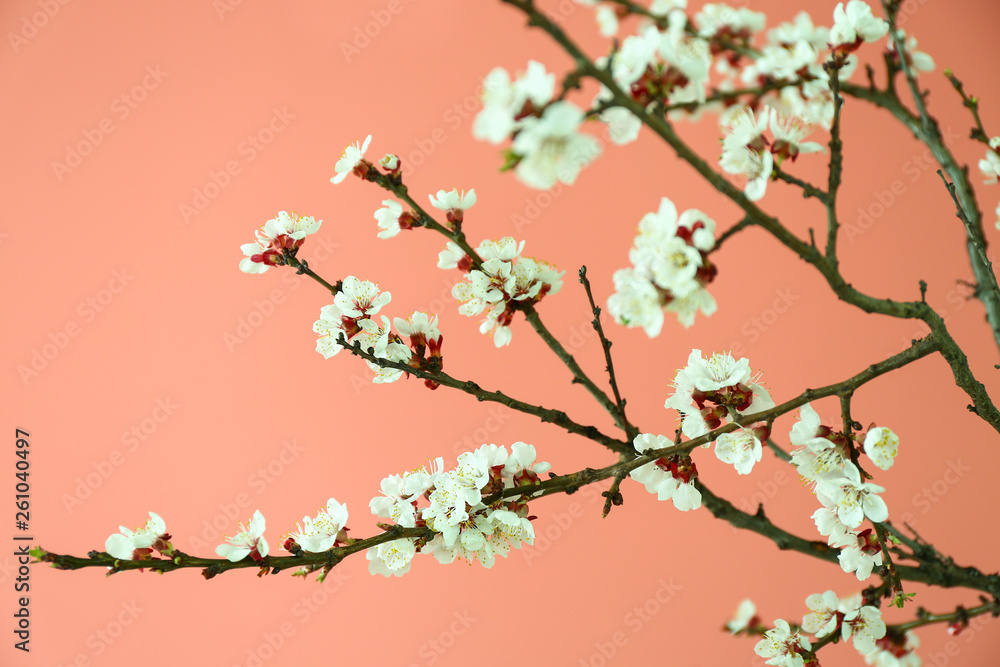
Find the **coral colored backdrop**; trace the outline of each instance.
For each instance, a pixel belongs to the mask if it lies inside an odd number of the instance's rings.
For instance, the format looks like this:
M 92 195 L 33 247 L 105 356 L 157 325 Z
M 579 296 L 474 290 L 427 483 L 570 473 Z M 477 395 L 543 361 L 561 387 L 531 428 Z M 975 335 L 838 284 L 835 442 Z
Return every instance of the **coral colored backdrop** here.
M 610 145 L 573 187 L 540 194 L 499 173 L 499 151 L 470 137 L 480 79 L 495 65 L 517 70 L 534 57 L 561 74 L 570 61 L 516 12 L 495 2 L 376 0 L 349 3 L 240 1 L 131 3 L 8 0 L 0 6 L 4 135 L 2 248 L 6 443 L 0 466 L 0 663 L 37 666 L 154 664 L 287 665 L 316 660 L 372 665 L 603 664 L 760 665 L 750 638 L 731 639 L 719 630 L 743 597 L 755 599 L 763 619 L 801 619 L 806 595 L 831 589 L 844 596 L 861 588 L 855 577 L 730 528 L 703 511 L 684 514 L 626 482 L 624 505 L 602 521 L 598 489 L 536 502 L 538 542 L 485 570 L 421 557 L 401 580 L 370 577 L 363 557 L 348 558 L 323 584 L 239 570 L 206 583 L 196 570 L 166 575 L 30 568 L 30 655 L 13 650 L 18 570 L 14 536 L 28 534 L 50 551 L 84 555 L 122 525 L 139 525 L 151 509 L 163 516 L 178 548 L 203 556 L 257 508 L 267 517 L 270 543 L 333 496 L 348 505 L 353 536 L 376 531 L 366 505 L 383 477 L 487 443 L 531 442 L 558 473 L 609 464 L 615 457 L 589 441 L 446 388 L 431 393 L 415 380 L 371 387 L 362 362 L 345 354 L 327 361 L 313 351 L 312 323 L 329 299 L 320 287 L 284 268 L 252 277 L 239 272 L 240 247 L 277 210 L 293 209 L 325 221 L 299 255 L 329 281 L 351 275 L 378 281 L 392 293 L 390 316 L 430 307 L 441 314 L 446 371 L 612 430 L 612 426 L 525 324 L 517 320 L 511 347 L 499 350 L 458 312 L 448 290 L 459 274 L 434 268 L 441 239 L 424 231 L 379 241 L 372 214 L 386 194 L 354 178 L 332 186 L 333 165 L 346 143 L 374 134 L 370 157 L 399 153 L 410 189 L 419 200 L 441 188 L 475 188 L 480 200 L 465 218 L 470 241 L 513 235 L 527 240 L 526 252 L 567 270 L 563 292 L 542 302 L 541 316 L 594 377 L 602 380 L 603 361 L 575 272 L 586 263 L 600 300 L 606 299 L 641 216 L 667 195 L 681 208 L 701 207 L 725 229 L 740 215 L 647 133 L 625 149 Z M 693 347 L 747 355 L 779 403 L 810 387 L 836 382 L 903 348 L 922 327 L 854 311 L 832 299 L 815 272 L 759 230 L 749 230 L 717 253 L 719 313 L 687 331 L 669 323 L 659 339 L 609 324 L 629 414 L 646 431 L 672 434 L 675 416 L 661 408 L 670 381 Z M 998 357 L 978 302 L 965 300 L 971 273 L 955 211 L 921 146 L 883 113 L 850 101 L 844 111 L 843 271 L 856 286 L 880 296 L 914 300 L 920 279 L 994 395 Z M 891 426 L 903 440 L 898 465 L 879 476 L 890 510 L 963 564 L 1000 568 L 995 512 L 998 436 L 970 412 L 942 360 L 933 356 L 863 388 L 855 398 L 857 419 Z M 960 160 L 975 166 L 984 148 L 965 139 L 971 120 L 939 72 L 950 66 L 981 99 L 988 131 L 1000 133 L 1000 83 L 991 62 L 1000 11 L 995 2 L 907 0 L 904 26 L 937 61 L 929 99 Z M 697 460 L 707 484 L 745 509 L 766 498 L 768 516 L 801 535 L 816 537 L 809 516 L 817 504 L 790 469 L 769 456 L 745 479 L 704 451 Z M 939 625 L 919 632 L 926 664 L 997 665 L 1000 625 L 988 620 L 951 639 Z M 775 183 L 762 203 L 802 236 L 825 222 L 816 204 Z M 30 530 L 14 529 L 15 427 L 30 431 Z M 566 0 L 548 5 L 595 56 L 605 52 L 589 10 Z M 979 603 L 973 591 L 933 592 L 907 585 L 934 612 Z M 711 118 L 680 128 L 711 159 L 717 149 L 717 127 Z M 824 664 L 862 664 L 851 646 L 824 650 Z M 789 3 L 759 2 L 772 26 L 795 15 Z M 980 187 L 989 230 L 1000 190 Z M 814 21 L 830 25 L 833 3 L 810 3 Z M 800 173 L 819 180 L 824 159 L 803 159 Z M 832 424 L 837 402 L 823 400 L 816 408 Z M 783 443 L 793 420 L 784 418 L 774 432 Z

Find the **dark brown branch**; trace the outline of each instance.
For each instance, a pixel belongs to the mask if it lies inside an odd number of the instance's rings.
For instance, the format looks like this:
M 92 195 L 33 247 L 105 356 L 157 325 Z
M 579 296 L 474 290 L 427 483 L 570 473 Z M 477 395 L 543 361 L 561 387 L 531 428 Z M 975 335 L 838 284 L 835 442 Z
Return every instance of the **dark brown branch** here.
M 472 380 L 464 381 L 453 377 L 440 370 L 429 368 L 415 368 L 404 362 L 397 362 L 377 357 L 372 350 L 362 349 L 359 342 L 349 343 L 342 336 L 340 340 L 343 347 L 353 354 L 384 368 L 399 370 L 422 379 L 429 379 L 440 385 L 457 389 L 473 396 L 479 401 L 487 401 L 499 403 L 518 411 L 535 416 L 544 423 L 552 423 L 571 433 L 583 436 L 619 453 L 634 452 L 630 442 L 615 439 L 604 434 L 594 426 L 582 425 L 569 418 L 565 412 L 536 405 L 510 397 L 502 392 L 485 390 Z
M 621 397 L 616 378 L 610 349 L 612 344 L 605 334 L 600 321 L 601 308 L 597 306 L 592 293 L 591 286 L 587 277 L 587 269 L 584 265 L 579 272 L 579 278 L 584 287 L 593 315 L 592 325 L 599 337 L 603 349 L 606 362 L 606 369 L 609 376 L 609 382 L 615 398 L 615 403 L 617 410 L 617 420 L 623 427 L 630 442 L 638 435 L 638 430 L 630 424 L 625 413 L 625 400 Z

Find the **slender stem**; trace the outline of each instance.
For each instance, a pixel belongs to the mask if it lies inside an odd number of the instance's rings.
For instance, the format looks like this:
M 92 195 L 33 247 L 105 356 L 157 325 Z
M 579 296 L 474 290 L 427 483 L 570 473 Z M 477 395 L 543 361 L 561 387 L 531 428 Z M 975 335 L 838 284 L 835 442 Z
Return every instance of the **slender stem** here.
M 629 442 L 615 439 L 604 434 L 594 426 L 580 424 L 569 418 L 565 412 L 536 405 L 510 397 L 502 392 L 484 390 L 476 383 L 470 380 L 464 381 L 453 377 L 438 369 L 424 367 L 415 368 L 404 362 L 393 361 L 376 356 L 371 348 L 367 350 L 361 348 L 360 342 L 348 343 L 342 334 L 340 341 L 342 346 L 353 354 L 384 368 L 396 369 L 423 379 L 428 379 L 438 384 L 460 390 L 473 396 L 479 401 L 487 401 L 499 403 L 518 411 L 538 417 L 540 421 L 554 424 L 573 434 L 581 435 L 619 453 L 630 453 L 634 451 Z
M 796 186 L 802 189 L 804 198 L 813 197 L 817 199 L 826 206 L 830 200 L 829 196 L 827 192 L 802 179 L 800 179 L 784 171 L 777 165 L 775 165 L 772 176 L 776 179 Z
M 929 613 L 922 609 L 918 611 L 918 616 L 916 620 L 905 623 L 888 626 L 888 629 L 901 635 L 909 630 L 936 623 L 952 623 L 967 624 L 968 619 L 989 613 L 995 617 L 1000 615 L 1000 600 L 995 599 L 991 601 L 984 601 L 981 605 L 968 609 L 959 606 L 954 612 L 937 614 Z
M 584 265 L 579 272 L 579 278 L 584 287 L 593 315 L 592 324 L 601 342 L 605 357 L 609 381 L 614 394 L 618 420 L 624 427 L 628 440 L 632 441 L 638 434 L 638 430 L 630 424 L 625 413 L 625 401 L 621 396 L 617 383 L 610 349 L 613 343 L 605 336 L 600 320 L 601 308 L 597 306 L 593 296 L 590 283 L 587 277 L 587 269 Z
M 522 309 L 528 322 L 536 332 L 571 372 L 573 376 L 572 382 L 583 385 L 588 391 L 614 419 L 617 426 L 627 433 L 630 427 L 624 419 L 624 413 L 619 414 L 618 407 L 584 372 L 574 358 L 550 332 L 545 326 L 533 304 L 528 303 Z
M 845 61 L 841 60 L 828 63 L 824 66 L 829 76 L 829 85 L 834 103 L 834 113 L 830 133 L 830 158 L 828 170 L 828 184 L 827 188 L 828 196 L 826 201 L 828 234 L 827 232 L 826 257 L 831 269 L 836 271 L 839 263 L 837 256 L 837 239 L 839 228 L 836 205 L 837 201 L 837 194 L 842 180 L 843 158 L 842 150 L 843 146 L 840 134 L 840 119 L 844 100 L 840 93 L 840 70 Z
M 310 268 L 305 260 L 300 260 L 293 256 L 286 256 L 286 263 L 290 266 L 297 269 L 297 273 L 304 274 L 308 276 L 320 284 L 329 291 L 334 297 L 341 291 L 342 285 L 339 281 L 336 285 L 332 285 L 317 274 Z

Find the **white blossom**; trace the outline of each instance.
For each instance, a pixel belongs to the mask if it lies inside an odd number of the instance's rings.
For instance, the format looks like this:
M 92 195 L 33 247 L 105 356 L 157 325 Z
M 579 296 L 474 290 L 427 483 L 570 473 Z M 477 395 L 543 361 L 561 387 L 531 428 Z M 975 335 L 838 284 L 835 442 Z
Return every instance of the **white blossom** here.
M 792 631 L 787 621 L 778 618 L 774 622 L 775 628 L 766 632 L 764 638 L 755 645 L 755 652 L 759 657 L 768 658 L 766 664 L 786 667 L 803 667 L 804 663 L 801 653 L 811 649 L 811 643 L 797 631 Z
M 217 546 L 215 550 L 218 555 L 232 562 L 237 562 L 249 555 L 254 561 L 260 561 L 269 554 L 269 546 L 264 536 L 266 527 L 265 520 L 260 511 L 256 510 L 250 520 L 239 525 L 239 531 L 232 537 L 226 537 L 226 542 Z
M 834 10 L 834 24 L 830 31 L 830 42 L 831 46 L 851 45 L 860 40 L 866 42 L 876 41 L 887 34 L 889 26 L 885 20 L 873 16 L 871 8 L 864 0 L 849 0 L 846 6 L 841 1 Z
M 335 176 L 331 178 L 331 182 L 338 184 L 344 180 L 355 168 L 364 163 L 364 155 L 370 144 L 372 136 L 368 135 L 362 145 L 356 142 L 347 146 L 342 153 L 340 158 L 335 165 Z
M 541 189 L 549 189 L 559 182 L 569 185 L 574 183 L 581 169 L 595 159 L 602 149 L 595 137 L 577 132 L 584 118 L 583 111 L 570 102 L 558 101 L 548 105 L 540 118 L 528 117 L 511 145 L 511 150 L 520 157 L 515 170 L 521 181 L 530 187 Z
M 301 525 L 296 523 L 297 530 L 289 535 L 305 552 L 317 553 L 326 551 L 334 546 L 338 540 L 343 540 L 347 534 L 342 532 L 348 520 L 348 511 L 346 505 L 342 505 L 333 498 L 329 498 L 326 507 L 319 510 L 314 518 L 305 516 Z
M 864 606 L 859 609 L 846 615 L 841 626 L 843 640 L 851 638 L 856 649 L 863 655 L 873 652 L 876 648 L 875 641 L 885 636 L 886 626 L 883 620 L 881 611 L 877 608 L 872 606 Z
M 899 438 L 893 431 L 884 427 L 877 427 L 868 431 L 865 438 L 864 445 L 864 451 L 877 467 L 883 470 L 887 470 L 893 465 L 895 458 L 898 454 Z
M 150 511 L 149 518 L 145 524 L 134 529 L 130 529 L 124 526 L 119 526 L 119 532 L 108 537 L 105 543 L 105 551 L 114 558 L 124 560 L 142 559 L 154 550 L 168 550 L 171 546 L 166 540 L 170 537 L 166 532 L 165 521 L 157 514 Z

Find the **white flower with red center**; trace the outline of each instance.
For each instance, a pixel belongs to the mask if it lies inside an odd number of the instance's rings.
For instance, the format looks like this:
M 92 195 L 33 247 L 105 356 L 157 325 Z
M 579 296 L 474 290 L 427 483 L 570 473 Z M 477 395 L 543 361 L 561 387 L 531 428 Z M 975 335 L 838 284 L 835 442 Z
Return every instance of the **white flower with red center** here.
M 457 268 L 463 271 L 468 271 L 472 265 L 472 261 L 462 248 L 453 242 L 447 241 L 444 249 L 439 252 L 438 268 L 447 270 Z
M 498 240 L 485 240 L 480 243 L 476 250 L 480 257 L 485 261 L 493 259 L 498 259 L 508 261 L 512 261 L 519 257 L 525 244 L 523 240 L 519 242 L 512 237 L 508 236 Z
M 391 154 L 386 154 L 378 163 L 390 174 L 394 175 L 398 173 L 401 167 L 401 162 L 398 156 Z
M 316 349 L 325 358 L 329 358 L 339 353 L 343 348 L 339 341 L 342 335 L 346 341 L 360 331 L 360 327 L 356 326 L 351 318 L 345 318 L 343 312 L 334 303 L 321 309 L 320 319 L 314 322 L 313 329 L 314 333 L 318 334 Z M 345 326 L 345 322 L 351 327 L 350 332 Z
M 169 557 L 173 552 L 173 548 L 169 541 L 171 537 L 166 531 L 164 520 L 157 513 L 149 512 L 149 519 L 144 525 L 131 530 L 123 526 L 119 527 L 120 533 L 113 534 L 107 538 L 105 545 L 105 551 L 114 558 L 121 560 L 149 560 L 153 551 L 157 551 Z
M 833 15 L 834 24 L 830 31 L 830 45 L 838 52 L 847 53 L 856 49 L 863 42 L 873 42 L 885 36 L 890 26 L 885 20 L 873 16 L 871 8 L 864 0 L 850 0 L 845 7 L 844 3 L 838 3 Z
M 470 563 L 477 560 L 489 570 L 495 562 L 496 549 L 489 538 L 494 530 L 487 516 L 480 511 L 485 508 L 479 507 L 476 514 L 466 518 L 451 530 L 446 530 L 440 537 L 436 537 L 427 545 L 439 563 L 449 564 L 458 558 Z
M 237 562 L 249 555 L 255 561 L 261 561 L 268 555 L 269 551 L 268 543 L 264 537 L 265 527 L 265 518 L 257 509 L 250 520 L 239 525 L 239 531 L 232 537 L 226 537 L 226 542 L 216 547 L 216 553 L 221 557 L 226 558 L 232 562 Z
M 632 90 L 633 85 L 640 81 L 655 64 L 661 35 L 655 26 L 649 26 L 637 34 L 626 37 L 610 62 L 611 74 L 618 86 L 626 91 Z M 606 62 L 599 64 L 606 66 Z
M 460 302 L 459 311 L 462 315 L 471 316 L 479 315 L 484 309 L 504 300 L 506 295 L 513 289 L 515 281 L 511 274 L 512 267 L 510 262 L 498 259 L 491 259 L 482 263 L 481 270 L 470 270 L 466 275 L 466 280 L 453 286 L 452 295 Z
M 864 655 L 873 652 L 876 648 L 876 642 L 886 635 L 886 627 L 881 612 L 878 608 L 871 606 L 864 606 L 859 609 L 845 615 L 841 627 L 843 640 L 851 638 L 856 649 Z
M 762 442 L 752 430 L 740 428 L 735 431 L 721 435 L 716 439 L 715 454 L 723 462 L 734 465 L 737 472 L 741 475 L 750 474 L 756 462 L 762 460 Z
M 342 312 L 344 317 L 358 320 L 370 317 L 378 313 L 380 309 L 391 301 L 391 293 L 381 290 L 377 283 L 361 280 L 354 276 L 349 276 L 344 279 L 342 288 L 334 298 L 334 303 Z
M 789 46 L 774 44 L 765 45 L 761 50 L 761 56 L 743 68 L 740 77 L 742 82 L 749 86 L 754 85 L 764 77 L 768 79 L 791 81 L 798 79 L 800 72 L 806 70 L 817 63 L 818 50 L 805 41 L 799 41 Z
M 520 259 L 512 267 L 511 273 L 514 283 L 508 295 L 510 299 L 517 301 L 532 300 L 536 299 L 543 288 L 549 293 L 556 293 L 561 287 L 562 283 L 561 278 L 564 272 L 556 272 L 553 267 L 543 262 L 537 261 L 532 258 L 525 257 Z
M 345 526 L 348 519 L 348 511 L 346 505 L 342 505 L 334 499 L 330 498 L 325 508 L 320 509 L 314 518 L 304 516 L 302 524 L 296 524 L 297 531 L 290 534 L 290 538 L 305 551 L 311 553 L 318 553 L 326 551 L 335 546 L 340 546 L 346 543 L 346 533 Z
M 263 273 L 271 266 L 285 264 L 285 253 L 294 254 L 303 243 L 306 236 L 319 230 L 322 221 L 317 221 L 311 216 L 299 216 L 298 214 L 281 211 L 276 217 L 269 220 L 256 231 L 257 242 L 242 245 L 241 249 L 245 256 L 240 263 L 240 269 L 247 273 Z
M 744 631 L 751 631 L 756 627 L 760 625 L 760 619 L 757 613 L 755 604 L 749 599 L 744 599 L 738 607 L 736 612 L 731 620 L 726 623 L 725 629 L 734 635 Z
M 702 212 L 692 208 L 678 216 L 676 206 L 668 199 L 662 197 L 658 211 L 646 214 L 641 220 L 629 257 L 634 268 L 618 270 L 614 275 L 615 292 L 608 300 L 609 311 L 618 322 L 628 326 L 642 326 L 651 338 L 661 333 L 664 311 L 676 312 L 682 324 L 688 327 L 693 321 L 695 312 L 699 307 L 707 315 L 715 311 L 715 302 L 703 288 L 715 278 L 716 270 L 708 259 L 708 253 L 714 246 L 715 223 Z
M 797 14 L 792 22 L 785 22 L 768 31 L 768 41 L 788 49 L 799 43 L 805 43 L 817 51 L 824 50 L 829 42 L 829 29 L 822 26 L 815 26 L 808 12 L 802 11 Z
M 359 322 L 362 332 L 359 336 L 361 348 L 365 350 L 371 349 L 373 354 L 378 358 L 394 362 L 408 364 L 412 356 L 410 348 L 401 341 L 398 336 L 392 333 L 388 317 L 381 316 L 382 324 L 380 325 L 373 319 L 364 319 Z M 383 366 L 373 361 L 365 360 L 373 374 L 372 383 L 389 383 L 394 382 L 401 378 L 406 371 L 393 367 Z
M 839 518 L 848 528 L 855 528 L 861 524 L 865 517 L 876 523 L 886 521 L 888 517 L 888 510 L 884 501 L 878 494 L 886 490 L 883 487 L 861 480 L 860 473 L 854 464 L 848 462 L 844 467 L 842 476 L 821 480 L 817 482 L 816 493 L 817 497 L 824 506 L 836 510 Z
M 364 155 L 370 144 L 372 136 L 368 135 L 363 144 L 359 146 L 359 142 L 356 142 L 346 147 L 342 153 L 340 158 L 335 165 L 335 176 L 331 178 L 331 182 L 338 184 L 344 180 L 351 172 L 363 178 L 367 175 L 368 171 L 374 167 L 371 162 L 365 159 Z
M 855 573 L 859 581 L 866 581 L 870 576 L 875 566 L 881 566 L 883 562 L 882 548 L 873 529 L 869 528 L 860 532 L 848 531 L 835 541 L 832 535 L 829 540 L 830 545 L 841 549 L 838 559 L 844 572 L 851 572 Z
M 491 511 L 487 515 L 488 521 L 493 525 L 493 532 L 489 537 L 496 553 L 504 557 L 507 556 L 511 547 L 518 549 L 524 544 L 532 545 L 535 537 L 533 525 L 527 517 L 512 511 L 500 509 Z
M 440 350 L 442 335 L 437 325 L 437 315 L 432 315 L 419 311 L 415 311 L 406 319 L 394 318 L 393 325 L 400 336 L 409 337 L 410 345 L 418 355 L 422 357 L 424 350 L 428 349 L 431 356 L 440 357 Z
M 841 522 L 834 510 L 824 507 L 815 511 L 812 516 L 819 532 L 823 536 L 828 536 L 828 544 L 832 545 L 846 541 L 846 535 L 853 535 L 847 527 Z
M 775 140 L 771 147 L 771 151 L 778 163 L 787 158 L 794 162 L 799 153 L 812 153 L 826 150 L 818 143 L 801 141 L 812 132 L 812 126 L 803 119 L 793 114 L 784 114 L 773 108 L 769 108 L 770 128 Z
M 676 378 L 677 384 L 689 385 L 701 392 L 715 391 L 728 387 L 749 383 L 752 377 L 752 373 L 748 359 L 744 358 L 737 360 L 729 353 L 713 353 L 707 360 L 699 349 L 694 349 L 690 354 L 685 368 L 678 371 Z
M 747 46 L 752 39 L 753 34 L 764 29 L 766 22 L 766 15 L 760 12 L 756 12 L 745 8 L 735 8 L 722 3 L 707 3 L 695 16 L 695 22 L 699 28 L 699 35 L 705 38 L 723 39 L 731 43 L 737 43 Z
M 391 300 L 391 294 L 380 290 L 377 284 L 360 280 L 352 275 L 344 279 L 342 288 L 334 298 L 334 303 L 322 308 L 320 319 L 314 323 L 313 330 L 318 336 L 316 350 L 326 358 L 337 355 L 343 348 L 340 342 L 341 336 L 348 341 L 363 332 L 362 323 L 376 313 Z M 374 346 L 378 341 L 377 335 L 374 339 L 368 341 L 368 345 Z
M 804 663 L 803 654 L 811 650 L 811 643 L 797 631 L 792 631 L 787 621 L 777 618 L 774 622 L 775 628 L 766 632 L 764 638 L 755 645 L 755 652 L 758 656 L 769 659 L 765 662 L 770 665 L 778 665 L 784 667 L 803 667 Z
M 683 12 L 671 12 L 668 16 L 668 29 L 659 35 L 658 54 L 663 59 L 663 65 L 658 66 L 652 71 L 645 89 L 641 86 L 639 96 L 634 89 L 632 95 L 644 103 L 665 97 L 667 102 L 672 104 L 691 101 L 704 102 L 706 85 L 709 79 L 712 61 L 712 48 L 708 40 L 688 33 L 687 28 L 688 21 Z
M 728 353 L 716 353 L 707 359 L 703 358 L 701 351 L 696 349 L 689 356 L 687 366 L 676 374 L 674 381 L 675 392 L 665 401 L 665 407 L 675 409 L 682 413 L 682 431 L 688 438 L 695 438 L 705 434 L 737 416 L 747 415 L 771 409 L 775 405 L 766 389 L 754 381 L 747 358 L 736 360 Z M 768 435 L 760 432 L 757 437 Z
M 510 75 L 505 69 L 498 67 L 491 71 L 484 80 L 481 98 L 483 103 L 483 108 L 475 118 L 472 129 L 474 138 L 496 144 L 504 141 L 523 125 L 524 119 L 538 114 L 553 98 L 555 87 L 555 74 L 546 72 L 544 65 L 535 61 L 529 61 L 526 69 L 522 76 L 512 82 Z
M 512 332 L 510 325 L 513 318 L 513 311 L 506 304 L 497 304 L 488 312 L 486 317 L 481 321 L 479 330 L 482 334 L 491 336 L 495 347 L 499 348 L 510 344 L 512 337 Z
M 461 223 L 464 216 L 464 211 L 473 206 L 476 202 L 476 195 L 474 189 L 460 191 L 456 189 L 452 189 L 451 191 L 439 190 L 436 195 L 429 195 L 430 203 L 436 208 L 446 212 L 447 220 L 451 223 Z
M 671 500 L 679 511 L 686 511 L 699 508 L 702 500 L 700 491 L 694 486 L 694 481 L 697 477 L 697 469 L 693 461 L 688 456 L 674 456 L 667 458 L 661 458 L 633 469 L 629 474 L 635 480 L 645 486 L 648 492 L 656 494 L 659 501 Z M 671 446 L 672 442 L 666 436 L 650 434 L 639 434 L 633 441 L 634 448 L 639 454 L 652 450 L 656 450 Z
M 430 462 L 429 471 L 425 465 L 401 475 L 391 475 L 383 479 L 380 486 L 382 495 L 374 498 L 370 501 L 370 510 L 376 516 L 389 519 L 404 527 L 415 527 L 416 521 L 417 503 L 426 492 L 430 491 L 443 473 L 443 459 L 439 457 Z
M 480 504 L 482 499 L 482 490 L 490 480 L 489 462 L 485 455 L 469 452 L 459 455 L 457 468 L 441 474 L 428 498 L 430 505 L 422 509 L 422 517 L 432 529 L 447 535 L 451 533 L 457 534 L 459 524 L 470 517 L 469 508 Z
M 796 466 L 798 473 L 803 479 L 813 483 L 843 476 L 845 468 L 849 462 L 843 446 L 826 439 L 816 438 L 808 445 L 791 452 L 791 463 Z
M 745 177 L 747 181 L 744 190 L 744 195 L 751 201 L 759 201 L 765 195 L 768 182 L 773 172 L 774 162 L 772 154 L 769 150 L 758 151 L 746 146 L 737 146 L 731 149 L 725 149 L 720 159 L 720 166 L 728 173 Z
M 448 564 L 459 558 L 468 562 L 479 561 L 485 568 L 491 568 L 495 562 L 496 556 L 508 557 L 511 547 L 520 548 L 522 543 L 532 544 L 534 540 L 534 530 L 529 519 L 515 512 L 503 509 L 493 510 L 481 505 L 474 509 L 471 516 L 459 524 L 455 530 L 446 531 L 427 545 L 441 564 Z
M 796 467 L 801 477 L 811 482 L 842 476 L 844 467 L 849 463 L 847 440 L 842 434 L 834 434 L 830 428 L 821 424 L 819 416 L 810 405 L 802 406 L 800 420 L 793 425 L 790 434 L 790 443 L 800 448 L 792 451 L 790 460 Z
M 404 212 L 401 204 L 393 200 L 383 200 L 382 207 L 374 213 L 374 217 L 378 224 L 379 231 L 377 237 L 384 239 L 394 237 L 403 229 L 412 229 L 418 217 L 410 210 Z
M 536 462 L 536 453 L 535 446 L 519 441 L 512 444 L 511 453 L 505 462 L 503 472 L 504 480 L 510 480 L 512 487 L 535 484 L 540 481 L 540 476 L 551 470 L 551 465 L 547 462 Z
M 546 107 L 540 118 L 528 117 L 523 121 L 523 125 L 511 144 L 511 151 L 519 158 L 515 170 L 522 183 L 537 189 L 549 189 L 559 182 L 569 185 L 573 184 L 582 168 L 595 159 L 602 149 L 596 138 L 578 131 L 584 119 L 584 112 L 574 104 L 564 101 L 557 101 Z
M 404 490 L 404 478 L 398 475 L 392 475 L 383 479 L 380 485 L 382 495 L 374 498 L 370 501 L 370 510 L 375 516 L 388 519 L 404 527 L 415 527 L 416 511 L 415 501 Z
M 822 638 L 836 631 L 840 622 L 838 612 L 840 601 L 837 596 L 831 589 L 824 593 L 810 595 L 806 600 L 806 606 L 811 610 L 803 617 L 802 629 L 812 634 L 818 639 Z
M 822 441 L 827 440 L 820 435 L 829 432 L 829 428 L 822 425 L 820 417 L 811 404 L 807 403 L 800 407 L 800 418 L 792 427 L 789 437 L 790 443 L 795 446 L 804 447 L 813 444 L 820 446 L 825 446 Z
M 722 143 L 724 151 L 742 147 L 749 147 L 757 151 L 765 151 L 768 141 L 762 136 L 768 127 L 770 115 L 767 107 L 756 116 L 748 105 L 727 110 L 720 118 L 720 123 L 724 131 Z
M 559 272 L 551 265 L 540 260 L 519 257 L 524 244 L 509 237 L 496 241 L 487 240 L 482 242 L 477 250 L 483 260 L 479 269 L 468 268 L 464 281 L 454 284 L 452 294 L 460 302 L 459 313 L 470 317 L 485 314 L 479 332 L 492 335 L 494 343 L 497 347 L 509 344 L 512 334 L 509 326 L 518 307 L 518 303 L 536 303 L 548 294 L 558 292 L 562 285 L 563 272 Z M 446 247 L 439 257 L 439 266 L 445 268 L 456 266 L 462 269 L 463 262 L 470 259 L 462 253 L 462 259 L 456 259 L 461 250 L 458 246 Z
M 984 183 L 989 184 L 997 183 L 1000 178 L 1000 136 L 990 138 L 988 150 L 985 157 L 979 161 L 979 167 L 985 178 Z M 997 210 L 1000 211 L 1000 206 Z
M 369 571 L 371 575 L 380 574 L 385 577 L 405 575 L 409 570 L 416 551 L 414 539 L 403 538 L 379 544 L 367 550 L 366 555 L 369 562 Z
M 922 661 L 914 651 L 920 646 L 919 638 L 912 632 L 906 631 L 902 637 L 895 634 L 888 634 L 875 642 L 876 649 L 865 656 L 866 664 L 878 667 L 921 667 Z
M 899 439 L 895 433 L 886 427 L 877 427 L 869 430 L 865 437 L 864 446 L 865 452 L 877 467 L 883 470 L 888 470 L 893 464 L 898 453 Z

